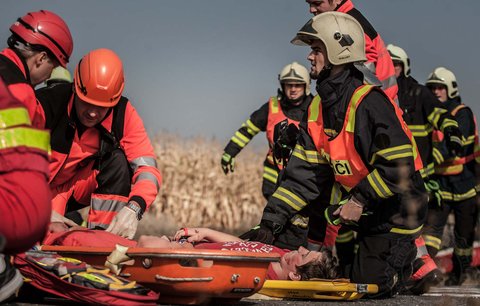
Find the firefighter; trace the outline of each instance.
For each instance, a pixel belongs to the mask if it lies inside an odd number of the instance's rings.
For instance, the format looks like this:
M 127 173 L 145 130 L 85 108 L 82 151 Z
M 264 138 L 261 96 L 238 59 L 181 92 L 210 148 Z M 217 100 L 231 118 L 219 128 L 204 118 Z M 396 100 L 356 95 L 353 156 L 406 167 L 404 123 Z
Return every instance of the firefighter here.
M 49 181 L 53 196 L 52 203 L 52 221 L 69 222 L 64 216 L 67 212 L 89 205 L 88 227 L 103 229 L 128 238 L 133 238 L 142 215 L 155 199 L 161 182 L 160 173 L 156 166 L 155 154 L 140 117 L 128 99 L 122 95 L 124 87 L 124 75 L 122 62 L 114 52 L 108 49 L 96 49 L 84 56 L 77 65 L 74 76 L 74 84 L 68 83 L 43 88 L 37 91 L 37 97 L 41 104 L 46 121 L 46 127 L 51 130 L 51 143 L 52 153 L 50 167 L 51 172 Z
M 380 82 L 385 93 L 392 99 L 396 101 L 398 88 L 397 85 L 392 61 L 386 48 L 383 40 L 380 35 L 365 17 L 354 6 L 353 2 L 350 0 L 306 0 L 311 14 L 316 15 L 330 11 L 336 11 L 348 14 L 355 18 L 361 25 L 365 34 L 365 46 L 367 61 L 365 65 L 368 69 L 374 73 Z M 370 79 L 367 73 L 364 73 L 366 79 Z M 375 84 L 377 83 L 373 80 L 369 83 Z
M 310 75 L 317 80 L 316 88 L 319 95 L 314 98 L 309 106 L 307 120 L 302 121 L 298 141 L 277 189 L 268 202 L 264 210 L 258 236 L 262 242 L 272 242 L 280 236 L 287 221 L 296 213 L 320 197 L 326 198 L 330 196 L 332 179 L 340 184 L 346 196 L 338 205 L 330 205 L 324 212 L 332 224 L 341 223 L 356 230 L 359 244 L 350 275 L 352 282 L 379 284 L 379 293 L 371 297 L 390 297 L 404 286 L 412 271 L 412 263 L 416 256 L 415 240 L 422 228 L 427 206 L 427 195 L 420 172 L 422 163 L 411 134 L 401 117 L 401 110 L 379 87 L 364 84 L 363 68 L 357 69 L 366 60 L 364 44 L 364 32 L 359 22 L 349 15 L 338 12 L 327 12 L 314 17 L 300 29 L 291 43 L 309 45 L 313 51 L 307 56 L 312 65 Z
M 49 132 L 32 127 L 28 112 L 24 105 L 10 93 L 5 82 L 0 76 L 0 130 L 1 134 L 0 151 L 0 214 L 1 218 L 0 227 L 0 304 L 14 294 L 22 284 L 22 278 L 19 272 L 11 265 L 10 256 L 28 250 L 37 242 L 42 240 L 47 231 L 51 213 L 51 195 L 48 183 L 48 162 Z
M 35 98 L 34 87 L 42 83 L 49 78 L 54 68 L 58 66 L 66 67 L 73 49 L 73 41 L 68 27 L 62 18 L 52 12 L 45 10 L 41 10 L 36 12 L 29 12 L 25 16 L 18 18 L 16 22 L 9 28 L 12 34 L 8 39 L 8 48 L 4 49 L 0 54 L 0 76 L 2 76 L 12 94 L 26 106 L 33 126 L 40 127 L 44 127 L 44 118 L 42 118 L 40 108 Z
M 284 67 L 281 71 L 278 77 L 280 85 L 277 96 L 272 96 L 267 103 L 263 104 L 259 109 L 252 113 L 249 119 L 236 131 L 234 135 L 226 146 L 221 161 L 221 165 L 225 174 L 233 172 L 235 163 L 235 158 L 246 145 L 260 132 L 265 132 L 269 146 L 269 150 L 264 163 L 262 190 L 264 197 L 268 200 L 274 191 L 278 176 L 282 166 L 282 158 L 274 158 L 274 148 L 279 136 L 281 130 L 286 132 L 290 123 L 298 125 L 313 96 L 310 91 L 310 78 L 308 70 L 303 66 L 296 62 L 292 62 Z
M 440 200 L 440 194 L 437 181 L 431 178 L 434 172 L 434 165 L 432 135 L 433 130 L 438 130 L 446 134 L 446 143 L 450 152 L 455 155 L 459 155 L 462 149 L 461 133 L 455 120 L 427 87 L 420 84 L 410 75 L 411 71 L 410 59 L 404 49 L 389 43 L 387 48 L 393 60 L 399 89 L 398 95 L 400 107 L 403 111 L 403 117 L 414 137 L 424 166 L 420 171 L 424 179 L 426 188 L 429 192 L 429 203 L 430 209 L 436 209 Z M 441 273 L 427 250 L 424 239 L 421 235 L 416 242 L 417 246 L 417 258 L 414 265 L 416 270 L 412 277 L 413 280 L 420 280 L 411 290 L 415 293 L 427 292 L 430 285 L 439 283 L 441 279 Z
M 478 210 L 476 203 L 476 191 L 475 187 L 476 181 L 475 164 L 479 162 L 479 156 L 478 135 L 475 117 L 471 109 L 461 102 L 458 86 L 455 75 L 449 70 L 443 67 L 438 67 L 429 75 L 426 84 L 443 104 L 451 115 L 457 120 L 462 134 L 463 150 L 461 156 L 456 156 L 448 150 L 448 135 L 437 132 L 435 136 L 434 155 L 437 163 L 434 177 L 439 183 L 442 201 L 440 205 L 430 207 L 428 214 L 424 236 L 428 250 L 431 256 L 435 256 L 440 248 L 442 235 L 449 213 L 453 211 L 455 217 L 454 238 L 453 269 L 444 284 L 448 286 L 462 285 L 466 277 L 465 270 L 470 267 Z
M 46 86 L 51 86 L 55 84 L 62 83 L 72 83 L 72 78 L 70 73 L 67 68 L 59 67 L 55 67 L 57 68 L 53 69 L 52 73 L 49 79 L 48 78 L 45 82 Z

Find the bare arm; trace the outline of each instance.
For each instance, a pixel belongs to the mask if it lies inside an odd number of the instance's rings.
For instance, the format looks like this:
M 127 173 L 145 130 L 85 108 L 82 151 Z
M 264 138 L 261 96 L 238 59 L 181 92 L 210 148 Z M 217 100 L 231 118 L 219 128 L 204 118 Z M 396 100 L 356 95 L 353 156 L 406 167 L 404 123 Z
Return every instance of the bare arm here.
M 242 239 L 232 235 L 218 231 L 208 228 L 183 228 L 176 232 L 174 236 L 174 240 L 178 241 L 182 237 L 188 237 L 187 241 L 192 243 L 201 241 L 206 240 L 210 242 L 225 242 L 238 241 L 242 241 Z

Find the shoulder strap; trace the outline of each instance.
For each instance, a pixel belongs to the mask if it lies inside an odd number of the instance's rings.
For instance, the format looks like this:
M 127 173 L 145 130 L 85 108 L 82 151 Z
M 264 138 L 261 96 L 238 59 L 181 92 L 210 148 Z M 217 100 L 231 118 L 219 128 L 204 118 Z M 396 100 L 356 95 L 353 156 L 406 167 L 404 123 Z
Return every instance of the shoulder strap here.
M 123 95 L 120 99 L 120 100 L 116 106 L 114 108 L 113 112 L 113 116 L 112 131 L 118 141 L 119 141 L 123 138 L 124 126 L 125 118 L 126 106 L 129 100 L 125 97 Z

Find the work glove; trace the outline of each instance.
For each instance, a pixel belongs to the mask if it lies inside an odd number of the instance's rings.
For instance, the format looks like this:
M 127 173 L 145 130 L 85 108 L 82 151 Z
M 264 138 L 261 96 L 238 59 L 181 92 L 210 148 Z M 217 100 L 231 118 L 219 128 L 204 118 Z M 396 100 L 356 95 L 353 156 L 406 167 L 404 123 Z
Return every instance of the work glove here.
M 137 229 L 138 225 L 139 219 L 136 212 L 132 209 L 127 206 L 122 208 L 114 218 L 106 230 L 107 231 L 120 236 L 124 237 L 128 239 L 133 239 Z
M 222 168 L 225 174 L 227 174 L 230 172 L 234 173 L 235 160 L 236 159 L 227 153 L 225 151 L 222 156 L 221 163 Z
M 461 132 L 457 127 L 453 126 L 449 126 L 444 129 L 444 132 L 446 144 L 448 150 L 452 155 L 457 156 L 462 156 L 463 154 L 463 144 L 462 137 L 463 137 Z
M 424 182 L 426 190 L 428 191 L 429 201 L 435 200 L 436 203 L 440 208 L 442 203 L 442 198 L 440 190 L 440 186 L 438 182 L 432 179 Z
M 54 210 L 52 210 L 51 221 L 49 222 L 53 223 L 58 222 L 63 223 L 68 226 L 78 226 L 78 224 L 77 224 L 73 221 L 60 214 Z
M 262 220 L 260 224 L 256 226 L 247 232 L 239 236 L 240 239 L 244 240 L 260 242 L 267 244 L 273 244 L 275 239 L 275 235 L 281 232 L 283 226 L 280 225 L 267 220 Z

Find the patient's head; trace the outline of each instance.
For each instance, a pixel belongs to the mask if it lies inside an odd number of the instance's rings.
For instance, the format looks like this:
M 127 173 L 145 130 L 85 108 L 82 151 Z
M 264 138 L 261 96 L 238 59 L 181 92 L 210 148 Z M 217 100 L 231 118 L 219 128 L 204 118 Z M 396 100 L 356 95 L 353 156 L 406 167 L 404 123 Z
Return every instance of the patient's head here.
M 329 249 L 323 248 L 319 251 L 310 251 L 303 247 L 299 247 L 299 249 L 284 254 L 280 260 L 280 268 L 274 268 L 275 271 L 280 279 L 302 280 L 306 280 L 314 278 L 325 278 L 332 279 L 338 277 L 338 260 L 334 257 Z

